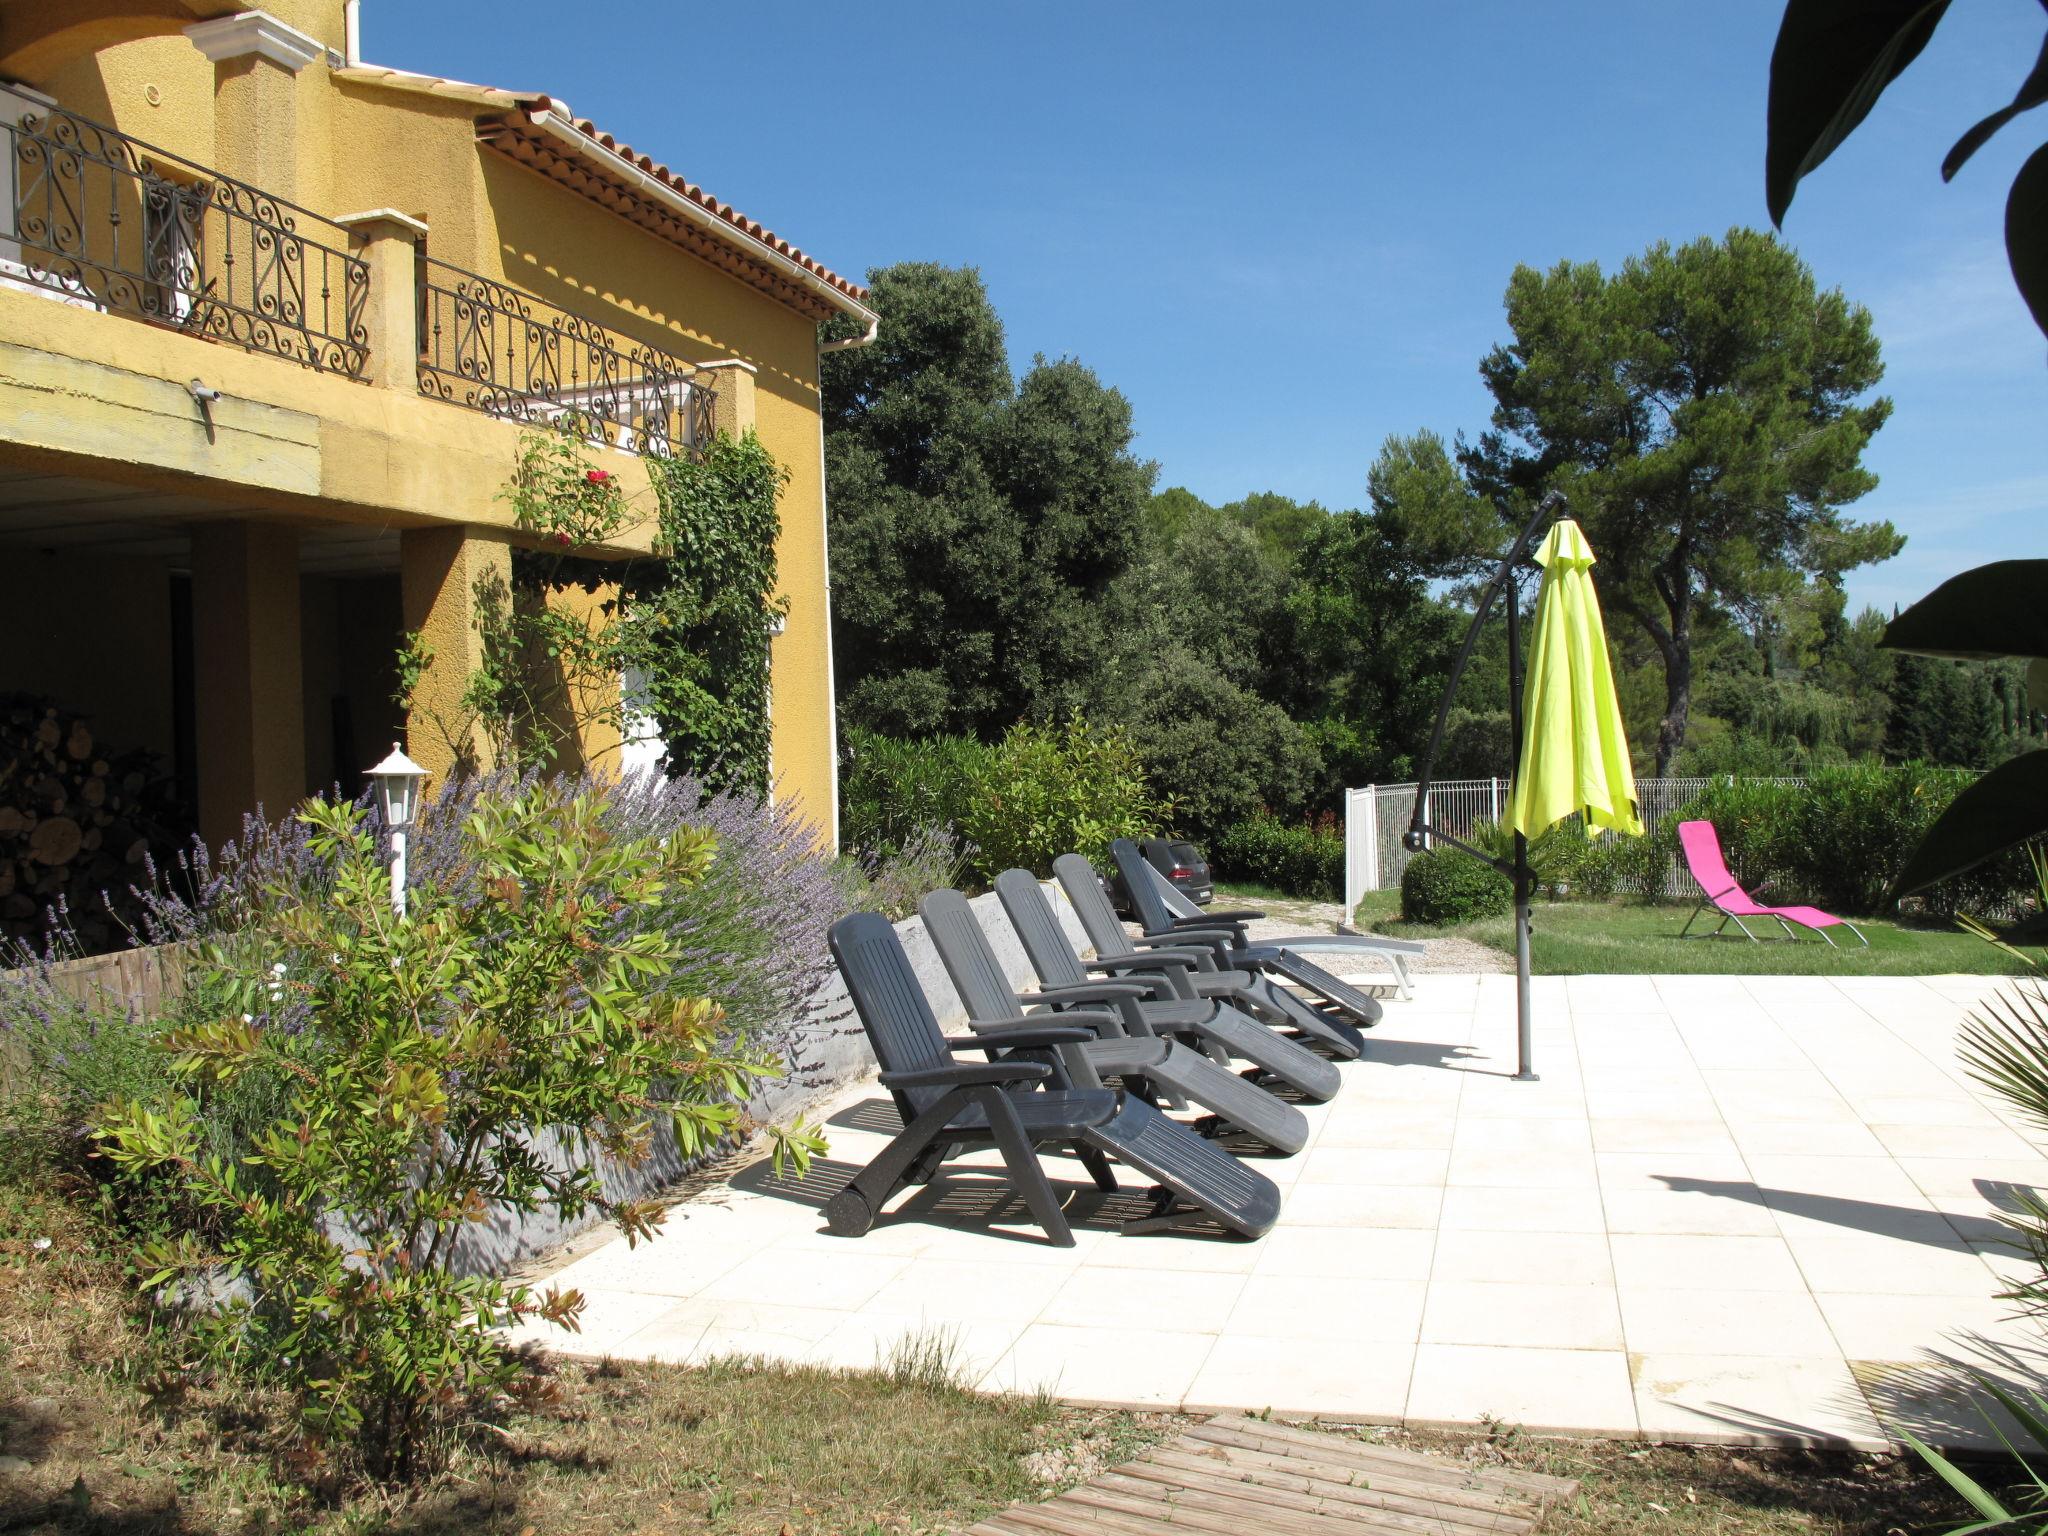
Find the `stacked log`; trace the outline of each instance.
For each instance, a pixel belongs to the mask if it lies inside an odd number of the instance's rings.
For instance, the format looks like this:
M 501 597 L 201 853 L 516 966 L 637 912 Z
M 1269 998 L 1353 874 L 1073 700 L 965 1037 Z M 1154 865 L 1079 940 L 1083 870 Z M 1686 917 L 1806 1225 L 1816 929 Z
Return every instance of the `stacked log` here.
M 0 694 L 0 939 L 41 941 L 52 909 L 65 904 L 80 942 L 92 953 L 127 944 L 139 904 L 132 888 L 144 882 L 149 859 L 166 866 L 185 841 L 187 824 L 155 756 L 144 751 L 113 750 L 97 740 L 87 718 L 40 697 Z

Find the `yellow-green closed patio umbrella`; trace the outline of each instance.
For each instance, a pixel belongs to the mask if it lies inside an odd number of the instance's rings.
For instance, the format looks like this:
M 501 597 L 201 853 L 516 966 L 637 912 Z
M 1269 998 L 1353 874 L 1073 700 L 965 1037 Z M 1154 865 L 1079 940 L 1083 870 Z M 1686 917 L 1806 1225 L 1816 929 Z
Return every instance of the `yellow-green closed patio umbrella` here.
M 1579 812 L 1588 838 L 1605 829 L 1639 837 L 1643 833 L 1629 753 L 1614 683 L 1602 616 L 1590 571 L 1596 557 L 1575 520 L 1562 517 L 1554 525 L 1534 558 L 1544 569 L 1523 702 L 1523 732 L 1519 760 L 1509 802 L 1509 821 L 1514 830 L 1532 839 L 1571 814 Z

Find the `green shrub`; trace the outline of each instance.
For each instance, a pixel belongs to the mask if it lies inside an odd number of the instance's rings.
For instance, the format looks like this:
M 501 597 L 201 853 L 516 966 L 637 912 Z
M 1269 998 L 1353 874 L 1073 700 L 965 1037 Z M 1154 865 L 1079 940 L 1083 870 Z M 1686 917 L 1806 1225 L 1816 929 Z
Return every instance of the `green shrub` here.
M 941 736 L 902 741 L 859 726 L 848 726 L 844 734 L 844 762 L 841 775 L 841 843 L 848 852 L 865 861 L 881 860 L 914 843 L 932 828 L 958 829 L 974 792 L 974 786 L 993 749 L 967 736 Z
M 1973 774 L 1918 765 L 1899 767 L 1857 763 L 1817 768 L 1801 782 L 1759 779 L 1712 782 L 1695 800 L 1655 829 L 1660 849 L 1675 852 L 1677 821 L 1700 818 L 1714 822 L 1731 870 L 1753 894 L 1766 884 L 1762 899 L 1781 904 L 1807 902 L 1844 915 L 1884 915 L 1893 909 L 1887 893 L 1914 848 Z M 1920 893 L 1922 910 L 1946 917 L 1962 911 L 2007 911 L 2030 890 L 2030 873 L 2024 856 L 2015 851 Z
M 1553 900 L 1604 901 L 1614 896 L 1622 883 L 1624 859 L 1621 844 L 1637 840 L 1606 837 L 1587 839 L 1575 823 L 1560 824 L 1540 840 L 1532 855 L 1532 865 L 1546 894 Z
M 661 836 L 616 834 L 597 793 L 529 783 L 510 795 L 478 799 L 461 826 L 462 869 L 414 892 L 408 917 L 394 917 L 380 839 L 359 807 L 314 801 L 303 814 L 310 854 L 333 875 L 326 900 L 279 903 L 263 935 L 292 960 L 251 966 L 247 950 L 212 950 L 196 959 L 202 989 L 241 1008 L 166 1033 L 157 1045 L 192 1092 L 155 1104 L 115 1099 L 96 1113 L 95 1140 L 116 1166 L 166 1175 L 219 1221 L 216 1242 L 191 1233 L 139 1243 L 135 1260 L 149 1287 L 215 1287 L 221 1271 L 249 1288 L 201 1317 L 196 1334 L 215 1363 L 278 1381 L 297 1394 L 309 1460 L 382 1478 L 411 1476 L 432 1464 L 463 1417 L 527 1383 L 528 1367 L 495 1330 L 529 1317 L 574 1327 L 582 1297 L 460 1272 L 458 1238 L 469 1225 L 545 1211 L 567 1220 L 592 1210 L 618 1221 L 632 1242 L 660 1224 L 658 1203 L 618 1200 L 605 1189 L 602 1163 L 644 1160 L 658 1120 L 671 1126 L 686 1156 L 732 1129 L 747 1085 L 782 1069 L 778 1059 L 729 1040 L 716 1002 L 670 990 L 688 950 L 675 929 L 649 918 L 676 888 L 696 884 L 714 859 L 716 835 L 696 827 Z M 240 1158 L 211 1148 L 204 1094 L 255 1071 L 281 1076 L 286 1100 Z M 527 1139 L 541 1126 L 569 1131 L 552 1155 Z
M 1293 896 L 1324 900 L 1341 900 L 1344 869 L 1344 838 L 1333 817 L 1326 816 L 1321 823 L 1288 823 L 1267 814 L 1225 828 L 1206 850 L 1215 878 L 1269 886 Z
M 1403 871 L 1401 883 L 1402 920 L 1435 926 L 1459 924 L 1507 913 L 1513 906 L 1513 889 L 1508 879 L 1490 865 L 1452 848 L 1425 852 L 1410 859 Z
M 1048 877 L 1054 857 L 1077 851 L 1099 864 L 1107 864 L 1107 846 L 1116 838 L 1147 836 L 1161 824 L 1170 809 L 1153 796 L 1135 745 L 1122 727 L 1091 725 L 1078 711 L 1059 726 L 1015 725 L 978 765 L 958 825 L 975 872 L 986 881 L 1010 867 L 1025 867 Z

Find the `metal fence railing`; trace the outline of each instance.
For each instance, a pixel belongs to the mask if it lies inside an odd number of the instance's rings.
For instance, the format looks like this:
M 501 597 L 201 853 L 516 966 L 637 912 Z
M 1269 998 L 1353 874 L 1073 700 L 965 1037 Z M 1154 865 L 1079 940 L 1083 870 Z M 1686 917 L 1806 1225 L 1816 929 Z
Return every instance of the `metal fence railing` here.
M 350 251 L 347 230 L 295 204 L 83 117 L 0 87 L 0 284 L 45 290 L 74 305 L 130 316 L 321 369 L 361 378 L 367 366 L 369 266 Z
M 1367 891 L 1397 888 L 1411 855 L 1402 842 L 1415 810 L 1419 785 L 1408 783 L 1346 790 L 1345 800 L 1345 906 L 1349 911 Z M 1434 781 L 1430 787 L 1426 822 L 1440 830 L 1468 841 L 1477 830 L 1501 819 L 1508 798 L 1509 780 L 1491 779 Z M 1687 804 L 1711 783 L 1705 776 L 1637 779 L 1638 807 L 1646 825 L 1652 826 Z M 1666 861 L 1658 891 L 1645 893 L 1669 896 L 1698 896 L 1698 889 L 1674 852 Z
M 419 388 L 423 395 L 520 423 L 573 424 L 591 443 L 643 454 L 674 456 L 700 450 L 711 438 L 715 423 L 715 391 L 702 371 L 661 348 L 627 338 L 588 317 L 568 311 L 515 287 L 424 257 L 418 262 Z

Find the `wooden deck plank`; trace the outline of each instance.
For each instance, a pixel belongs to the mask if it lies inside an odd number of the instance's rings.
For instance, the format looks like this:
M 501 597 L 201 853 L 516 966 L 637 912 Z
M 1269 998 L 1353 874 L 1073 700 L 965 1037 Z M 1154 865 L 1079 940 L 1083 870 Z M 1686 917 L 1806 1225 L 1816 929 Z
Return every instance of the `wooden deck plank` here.
M 1144 1475 L 1139 1466 L 1156 1468 L 1162 1476 L 1186 1479 L 1193 1485 L 1219 1490 L 1231 1487 L 1254 1488 L 1277 1500 L 1313 1499 L 1317 1508 L 1332 1513 L 1352 1507 L 1381 1511 L 1381 1517 L 1425 1533 L 1526 1532 L 1534 1528 L 1533 1514 L 1496 1507 L 1490 1510 L 1453 1508 L 1427 1498 L 1376 1488 L 1366 1488 L 1321 1482 L 1272 1473 L 1240 1473 L 1226 1467 L 1190 1467 L 1181 1459 L 1154 1458 L 1123 1470 L 1134 1476 Z
M 1444 1481 L 1425 1481 L 1413 1475 L 1413 1470 L 1400 1462 L 1365 1466 L 1287 1456 L 1190 1440 L 1191 1449 L 1171 1441 L 1147 1454 L 1197 1458 L 1248 1472 L 1269 1471 L 1277 1475 L 1307 1477 L 1322 1483 L 1402 1493 L 1441 1507 L 1491 1511 L 1508 1505 L 1533 1509 L 1538 1502 L 1530 1497 L 1472 1483 L 1459 1485 Z
M 1234 1415 L 1220 1415 L 1189 1427 L 1125 1463 L 1043 1502 L 1013 1505 L 971 1526 L 960 1536 L 1531 1536 L 1548 1506 L 1576 1491 L 1576 1481 L 1505 1468 L 1479 1468 L 1331 1433 Z
M 1277 1421 L 1261 1420 L 1242 1415 L 1217 1415 L 1203 1425 L 1229 1427 L 1261 1437 L 1311 1448 L 1320 1451 L 1334 1446 L 1348 1450 L 1360 1450 L 1408 1464 L 1412 1463 L 1441 1468 L 1447 1465 L 1444 1461 L 1395 1447 L 1377 1446 L 1328 1431 Z M 1568 1496 L 1578 1490 L 1576 1480 L 1514 1468 L 1494 1467 L 1469 1469 L 1477 1474 L 1519 1490 L 1540 1491 L 1551 1498 Z

